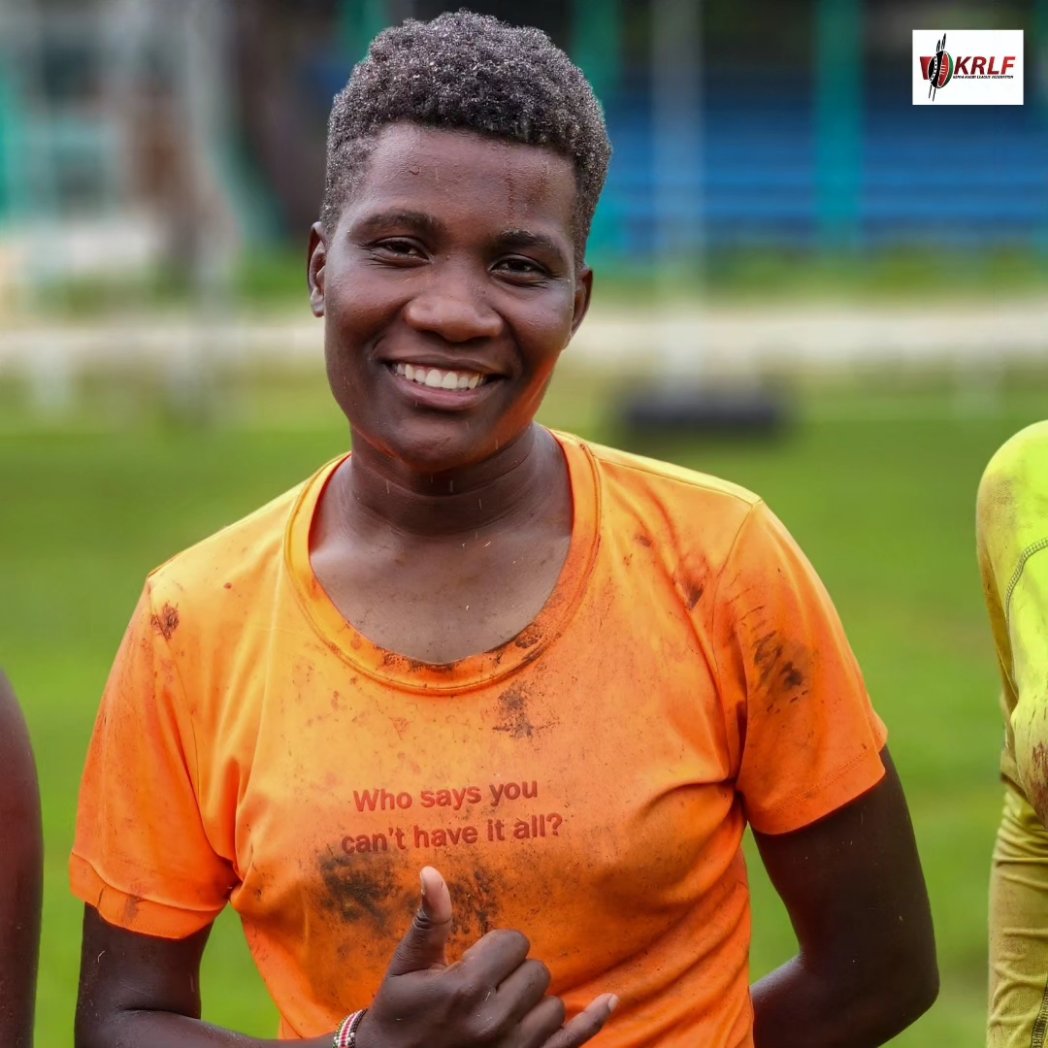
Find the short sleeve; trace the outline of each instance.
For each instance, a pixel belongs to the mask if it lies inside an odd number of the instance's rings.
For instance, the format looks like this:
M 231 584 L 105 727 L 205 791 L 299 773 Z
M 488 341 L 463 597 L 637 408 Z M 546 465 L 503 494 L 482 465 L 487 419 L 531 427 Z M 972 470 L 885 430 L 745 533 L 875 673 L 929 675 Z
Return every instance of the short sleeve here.
M 202 821 L 196 788 L 196 749 L 191 718 L 166 641 L 174 625 L 164 617 L 175 613 L 169 605 L 155 610 L 147 584 L 121 644 L 105 690 L 88 751 L 80 795 L 75 841 L 70 866 L 72 892 L 97 910 L 106 921 L 132 931 L 167 938 L 183 938 L 210 924 L 226 903 L 235 880 L 230 863 L 212 849 Z
M 716 616 L 722 696 L 726 715 L 738 726 L 739 750 L 736 784 L 752 826 L 763 833 L 784 833 L 806 826 L 848 803 L 880 781 L 885 772 L 880 756 L 887 732 L 872 708 L 859 667 L 832 602 L 810 563 L 778 519 L 758 501 L 741 526 L 719 581 Z

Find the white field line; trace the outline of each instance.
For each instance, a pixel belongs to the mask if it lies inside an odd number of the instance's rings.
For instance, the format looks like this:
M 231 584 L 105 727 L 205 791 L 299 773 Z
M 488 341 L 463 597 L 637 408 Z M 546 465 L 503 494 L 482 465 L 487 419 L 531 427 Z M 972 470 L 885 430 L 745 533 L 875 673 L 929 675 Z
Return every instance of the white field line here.
M 661 314 L 653 310 L 594 306 L 568 350 L 574 360 L 615 369 L 651 366 L 680 375 L 709 372 L 745 374 L 766 367 L 846 367 L 865 364 L 991 363 L 1005 359 L 1043 359 L 1048 362 L 1048 300 L 1047 296 L 989 303 L 920 306 L 865 305 L 861 306 L 823 305 L 756 307 L 712 304 L 704 308 L 676 308 Z M 182 368 L 214 362 L 235 369 L 265 363 L 321 364 L 323 349 L 322 324 L 308 316 L 207 320 L 187 314 L 68 325 L 28 322 L 0 327 L 0 375 L 14 371 L 75 373 L 94 366 L 147 365 Z

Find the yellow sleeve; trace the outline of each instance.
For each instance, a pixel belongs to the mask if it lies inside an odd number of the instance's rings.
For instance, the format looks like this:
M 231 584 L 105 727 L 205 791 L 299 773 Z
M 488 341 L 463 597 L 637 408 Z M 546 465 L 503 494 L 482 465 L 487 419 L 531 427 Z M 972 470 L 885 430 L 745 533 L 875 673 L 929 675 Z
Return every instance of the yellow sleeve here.
M 980 484 L 977 507 L 977 525 L 980 566 L 1002 680 L 1002 700 L 1006 731 L 1002 773 L 1019 788 L 1044 822 L 1048 822 L 1048 551 L 1048 423 L 1040 423 L 1017 434 L 1002 447 L 989 464 Z

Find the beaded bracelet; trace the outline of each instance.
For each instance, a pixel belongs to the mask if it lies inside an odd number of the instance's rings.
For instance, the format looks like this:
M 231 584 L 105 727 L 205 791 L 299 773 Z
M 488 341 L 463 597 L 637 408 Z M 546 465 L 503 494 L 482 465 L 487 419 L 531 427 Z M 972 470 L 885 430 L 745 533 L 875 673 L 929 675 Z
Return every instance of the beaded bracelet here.
M 367 1009 L 360 1009 L 347 1017 L 340 1025 L 333 1041 L 333 1048 L 355 1048 L 356 1042 L 356 1032 L 365 1014 Z

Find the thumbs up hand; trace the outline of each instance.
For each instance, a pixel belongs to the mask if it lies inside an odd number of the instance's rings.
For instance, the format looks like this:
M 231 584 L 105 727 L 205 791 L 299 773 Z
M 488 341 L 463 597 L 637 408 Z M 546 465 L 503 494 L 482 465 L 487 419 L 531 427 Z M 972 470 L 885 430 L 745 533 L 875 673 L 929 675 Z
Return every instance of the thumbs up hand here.
M 445 950 L 452 925 L 452 906 L 447 884 L 437 870 L 427 866 L 421 871 L 422 899 L 412 924 L 394 952 L 385 979 L 356 1032 L 359 1048 L 575 1048 L 593 1038 L 601 1030 L 618 1001 L 612 994 L 601 995 L 569 1023 L 564 1025 L 565 1007 L 559 998 L 545 995 L 551 977 L 545 964 L 527 957 L 531 944 L 519 931 L 493 930 L 475 943 L 453 964 L 448 965 Z

